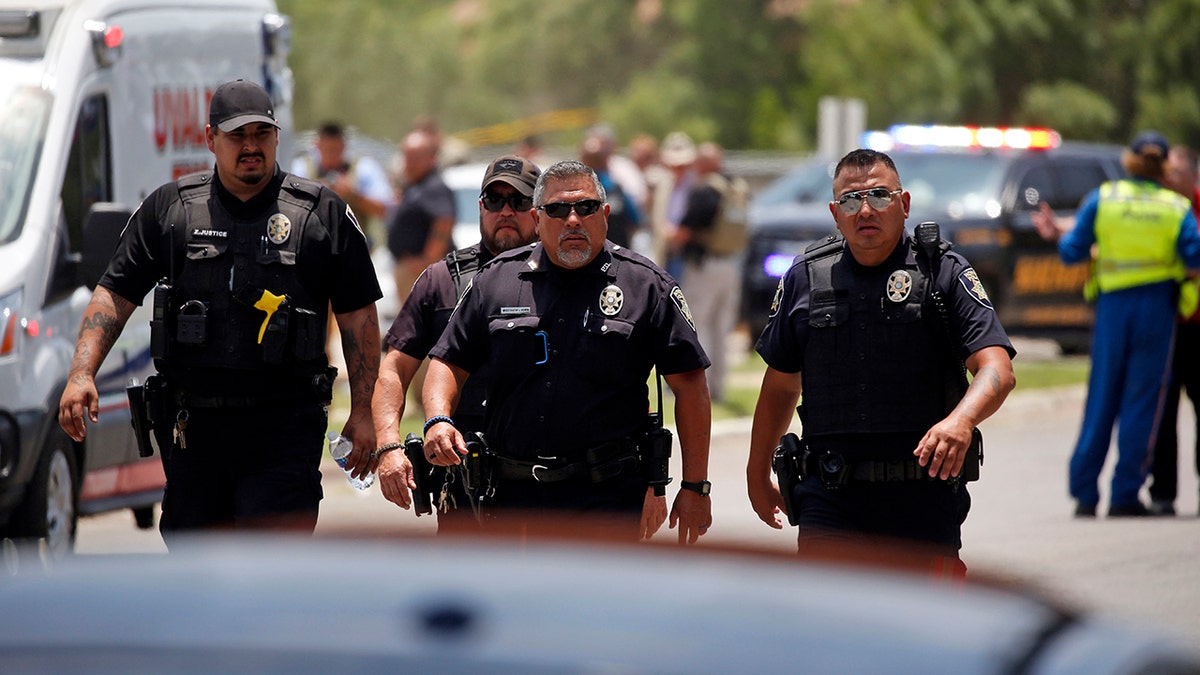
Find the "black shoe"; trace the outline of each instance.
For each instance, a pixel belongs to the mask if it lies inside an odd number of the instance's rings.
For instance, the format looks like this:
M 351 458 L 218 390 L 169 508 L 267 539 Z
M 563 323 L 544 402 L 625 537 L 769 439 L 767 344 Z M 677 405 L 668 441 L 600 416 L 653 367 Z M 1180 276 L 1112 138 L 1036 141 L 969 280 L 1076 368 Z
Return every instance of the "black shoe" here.
M 1150 515 L 1157 516 L 1176 516 L 1176 511 L 1173 502 L 1165 500 L 1153 500 L 1149 507 Z
M 1146 517 L 1152 515 L 1151 511 L 1139 501 L 1123 505 L 1111 505 L 1107 517 Z
M 1085 504 L 1081 502 L 1078 502 L 1075 509 L 1074 516 L 1077 518 L 1094 518 L 1096 515 L 1096 510 L 1097 508 L 1095 504 Z

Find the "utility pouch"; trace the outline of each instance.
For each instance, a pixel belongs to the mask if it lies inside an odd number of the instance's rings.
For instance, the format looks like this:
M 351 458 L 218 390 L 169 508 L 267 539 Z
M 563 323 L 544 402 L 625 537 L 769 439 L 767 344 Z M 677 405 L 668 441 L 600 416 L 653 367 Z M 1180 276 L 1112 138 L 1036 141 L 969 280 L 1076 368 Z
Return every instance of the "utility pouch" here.
M 182 305 L 176 318 L 176 338 L 179 343 L 191 345 L 203 345 L 207 338 L 207 306 L 204 302 L 197 300 L 190 300 Z
M 803 443 L 795 433 L 789 433 L 782 437 L 772 456 L 772 470 L 776 475 L 779 488 L 788 518 L 789 524 L 794 526 L 798 524 L 798 512 L 793 501 L 795 488 L 804 477 L 802 466 L 806 451 Z
M 165 361 L 169 356 L 169 347 L 173 334 L 172 288 L 164 278 L 155 286 L 153 294 L 152 317 L 150 322 L 151 332 L 151 355 L 160 371 L 165 369 Z
M 830 452 L 824 452 L 817 457 L 817 467 L 823 485 L 830 490 L 836 490 L 846 483 L 850 479 L 852 465 L 840 453 Z
M 297 307 L 293 309 L 290 319 L 292 332 L 294 337 L 293 353 L 296 360 L 302 362 L 310 361 L 318 358 L 325 353 L 325 328 L 316 312 L 306 309 Z
M 475 502 L 479 502 L 482 496 L 490 492 L 494 473 L 494 469 L 487 443 L 481 432 L 473 432 L 465 435 L 464 439 L 468 454 L 463 459 L 465 466 L 465 488 L 468 494 Z
M 266 325 L 261 337 L 262 357 L 264 362 L 270 364 L 279 364 L 283 362 L 287 353 L 288 333 L 289 322 L 292 311 L 285 298 L 266 320 Z
M 648 485 L 652 486 L 655 496 L 665 496 L 665 488 L 671 482 L 670 471 L 670 460 L 673 443 L 673 434 L 661 424 L 660 413 L 650 413 L 650 429 L 638 444 L 639 460 Z
M 981 431 L 977 428 L 972 429 L 972 439 L 967 449 L 960 477 L 964 482 L 971 482 L 979 480 L 980 476 L 980 469 L 984 459 L 983 450 L 983 439 Z
M 333 386 L 338 372 L 336 367 L 327 365 L 323 372 L 313 376 L 312 383 L 312 389 L 317 401 L 326 404 L 332 402 L 333 394 Z

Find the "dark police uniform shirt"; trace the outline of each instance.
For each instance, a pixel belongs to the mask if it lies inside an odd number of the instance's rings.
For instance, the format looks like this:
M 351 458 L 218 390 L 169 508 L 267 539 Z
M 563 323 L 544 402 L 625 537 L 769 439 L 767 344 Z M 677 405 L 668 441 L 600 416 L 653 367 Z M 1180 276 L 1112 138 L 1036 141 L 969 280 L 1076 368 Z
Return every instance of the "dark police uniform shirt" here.
M 333 312 L 344 313 L 361 309 L 381 298 L 382 294 L 372 266 L 366 239 L 348 206 L 328 188 L 321 188 L 314 214 L 322 227 L 305 227 L 297 259 L 300 282 L 309 293 L 323 303 L 331 303 Z M 138 305 L 160 279 L 170 277 L 173 267 L 166 252 L 172 247 L 170 224 L 160 217 L 179 199 L 175 183 L 168 183 L 158 188 L 146 198 L 131 217 L 115 254 L 99 284 Z M 245 202 L 228 192 L 214 173 L 212 182 L 221 205 L 236 221 L 252 221 L 275 209 L 281 187 L 290 176 L 276 167 L 272 180 L 262 192 Z M 211 373 L 206 384 L 204 375 L 197 375 L 197 386 L 217 392 L 255 385 L 255 382 L 230 382 L 227 373 Z M 184 265 L 184 223 L 176 223 L 174 271 L 177 275 Z
M 433 224 L 439 218 L 447 217 L 456 218 L 456 205 L 453 194 L 435 169 L 416 183 L 405 187 L 402 198 L 388 226 L 388 248 L 395 258 L 422 255 Z
M 418 360 L 424 360 L 444 331 L 457 302 L 459 285 L 452 274 L 450 260 L 444 259 L 426 268 L 418 278 L 384 338 L 386 344 Z M 473 373 L 461 392 L 455 419 L 460 429 L 466 431 L 481 431 L 488 378 L 487 367 Z M 494 257 L 481 243 L 463 250 L 478 256 L 473 269 L 481 267 Z
M 958 358 L 964 360 L 971 354 L 986 347 L 1001 346 L 1013 357 L 1015 352 L 976 273 L 962 256 L 950 250 L 942 257 L 938 271 L 937 286 L 947 299 L 952 333 L 958 346 Z M 782 278 L 773 301 L 767 325 L 756 344 L 756 350 L 770 367 L 785 373 L 801 373 L 810 334 L 810 280 L 805 256 L 801 254 Z M 845 247 L 842 255 L 859 278 L 863 275 L 876 276 L 878 281 L 878 300 L 867 298 L 867 306 L 882 306 L 886 301 L 889 275 L 902 266 L 912 243 L 907 231 L 899 245 L 886 262 L 873 268 L 859 265 Z M 910 454 L 919 438 L 883 438 L 877 434 L 865 439 L 865 434 L 848 433 L 839 440 L 842 449 L 854 455 L 880 457 L 880 446 Z M 847 378 L 856 376 L 853 360 L 846 363 Z M 897 405 L 902 404 L 903 391 L 895 391 Z M 904 359 L 905 354 L 895 354 L 893 358 Z M 935 315 L 926 320 L 941 321 Z M 872 375 L 868 373 L 862 377 L 870 381 Z
M 540 243 L 501 254 L 476 276 L 431 355 L 472 373 L 488 363 L 493 369 L 488 401 L 487 438 L 493 450 L 510 457 L 564 456 L 645 430 L 650 406 L 648 380 L 652 365 L 664 376 L 707 367 L 710 363 L 699 342 L 683 295 L 674 279 L 643 256 L 605 242 L 605 249 L 587 267 L 568 271 L 552 264 Z

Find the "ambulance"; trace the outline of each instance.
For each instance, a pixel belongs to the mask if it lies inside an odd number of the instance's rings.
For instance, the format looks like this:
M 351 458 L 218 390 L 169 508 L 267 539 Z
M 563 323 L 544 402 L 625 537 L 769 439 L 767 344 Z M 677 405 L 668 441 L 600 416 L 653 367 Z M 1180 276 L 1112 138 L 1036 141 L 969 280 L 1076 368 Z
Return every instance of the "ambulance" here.
M 84 309 L 132 211 L 156 187 L 182 175 L 213 166 L 205 140 L 208 103 L 220 83 L 240 78 L 258 82 L 271 94 L 282 129 L 280 157 L 290 156 L 292 77 L 288 67 L 289 23 L 269 0 L 0 0 L 0 534 L 8 550 L 29 550 L 25 543 L 36 542 L 39 555 L 60 556 L 72 550 L 78 517 L 129 507 L 139 527 L 152 527 L 155 503 L 161 501 L 164 481 L 160 457 L 139 457 L 124 388 L 153 372 L 149 351 L 149 304 L 144 299 L 98 372 L 99 418 L 82 444 L 72 441 L 59 427 L 57 415 Z

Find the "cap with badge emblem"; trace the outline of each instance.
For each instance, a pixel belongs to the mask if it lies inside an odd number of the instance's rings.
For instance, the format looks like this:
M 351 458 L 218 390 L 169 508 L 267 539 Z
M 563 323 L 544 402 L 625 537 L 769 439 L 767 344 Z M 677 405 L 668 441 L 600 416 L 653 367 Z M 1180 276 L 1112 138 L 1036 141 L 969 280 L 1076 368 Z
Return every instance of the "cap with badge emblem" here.
M 219 128 L 222 132 L 229 133 L 244 125 L 256 122 L 265 123 L 280 128 L 279 122 L 275 118 L 272 101 L 266 91 L 256 83 L 240 79 L 220 85 L 213 94 L 210 105 L 209 122 L 211 126 Z

